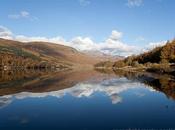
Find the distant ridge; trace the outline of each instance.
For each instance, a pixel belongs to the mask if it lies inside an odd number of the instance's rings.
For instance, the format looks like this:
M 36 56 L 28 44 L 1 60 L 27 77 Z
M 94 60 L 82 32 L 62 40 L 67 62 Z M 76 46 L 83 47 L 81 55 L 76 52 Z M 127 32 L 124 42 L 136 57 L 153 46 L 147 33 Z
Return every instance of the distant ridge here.
M 14 55 L 11 57 L 15 57 L 19 59 L 22 58 L 21 61 L 24 61 L 24 59 L 28 59 L 28 62 L 32 62 L 35 64 L 39 64 L 44 62 L 50 64 L 54 65 L 58 67 L 60 66 L 64 67 L 63 66 L 71 68 L 74 68 L 82 66 L 92 67 L 95 64 L 101 61 L 104 61 L 109 59 L 113 60 L 117 60 L 113 57 L 108 55 L 97 55 L 93 53 L 90 54 L 77 51 L 77 50 L 71 47 L 66 46 L 59 44 L 52 43 L 46 42 L 31 42 L 25 43 L 17 41 L 4 39 L 0 38 L 0 54 L 7 55 L 7 54 Z M 11 58 L 11 61 L 6 61 L 14 63 L 13 58 Z

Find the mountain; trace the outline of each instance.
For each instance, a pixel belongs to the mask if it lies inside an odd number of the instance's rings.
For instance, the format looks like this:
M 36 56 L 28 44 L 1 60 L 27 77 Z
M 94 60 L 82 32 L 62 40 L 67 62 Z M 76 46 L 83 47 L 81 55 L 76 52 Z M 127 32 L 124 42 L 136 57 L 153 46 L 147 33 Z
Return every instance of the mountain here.
M 145 71 L 162 74 L 169 74 L 174 75 L 175 73 L 175 39 L 171 41 L 168 41 L 165 46 L 157 47 L 147 52 L 143 53 L 139 55 L 134 56 L 130 56 L 124 59 L 125 60 L 116 61 L 112 66 L 113 69 L 115 70 L 119 68 L 121 69 L 130 70 L 134 70 Z
M 114 62 L 108 61 L 104 62 L 100 62 L 96 64 L 95 63 L 95 68 L 98 69 L 111 69 L 115 70 L 119 69 L 130 70 L 135 70 L 152 72 L 157 73 L 163 73 L 175 75 L 175 39 L 171 41 L 169 41 L 165 44 L 167 45 L 157 47 L 147 52 L 142 53 L 142 54 L 130 56 L 126 58 L 120 59 L 122 60 L 117 60 Z
M 163 63 L 175 63 L 175 40 L 171 40 L 173 41 L 168 41 L 165 46 L 157 47 L 147 52 L 140 54 L 141 55 L 132 56 L 125 58 L 124 61 L 127 65 L 131 65 L 134 62 L 138 62 L 139 64 L 154 63 L 158 63 L 156 64 Z M 117 65 L 117 62 L 116 63 Z
M 86 51 L 82 52 L 85 53 L 87 55 L 92 56 L 99 59 L 103 62 L 104 61 L 113 61 L 122 60 L 124 57 L 116 55 L 113 56 L 109 54 L 106 54 L 100 51 L 96 50 L 91 50 L 93 51 L 89 50 L 91 51 Z
M 81 66 L 87 66 L 82 69 L 84 69 L 90 67 L 91 67 L 95 64 L 103 60 L 106 60 L 106 56 L 95 56 L 80 52 L 73 48 L 59 44 L 50 43 L 46 42 L 31 42 L 25 43 L 17 41 L 12 40 L 0 39 L 0 58 L 3 63 L 3 65 L 8 65 L 20 67 L 20 66 L 27 65 L 27 67 L 38 67 L 48 66 L 46 67 L 53 66 L 60 67 L 77 68 L 81 68 Z

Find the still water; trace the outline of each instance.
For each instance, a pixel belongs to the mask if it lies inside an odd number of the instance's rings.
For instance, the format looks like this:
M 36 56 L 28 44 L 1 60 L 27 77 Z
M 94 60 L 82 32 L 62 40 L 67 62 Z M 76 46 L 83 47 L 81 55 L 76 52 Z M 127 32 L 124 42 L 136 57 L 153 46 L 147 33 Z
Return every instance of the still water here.
M 64 72 L 1 72 L 0 83 L 0 129 L 56 129 L 65 130 L 63 129 L 74 130 L 92 130 L 110 130 L 138 128 L 148 128 L 152 129 L 169 128 L 175 128 L 175 82 L 173 77 L 169 76 L 162 76 L 150 74 L 121 72 L 109 73 L 101 73 L 94 71 L 87 71 L 81 72 L 68 71 Z

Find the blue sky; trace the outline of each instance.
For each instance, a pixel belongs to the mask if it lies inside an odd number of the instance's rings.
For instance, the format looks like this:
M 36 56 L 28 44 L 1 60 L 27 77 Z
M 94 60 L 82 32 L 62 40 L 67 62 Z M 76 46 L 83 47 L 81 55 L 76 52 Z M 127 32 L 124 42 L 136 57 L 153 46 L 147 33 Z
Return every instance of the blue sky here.
M 145 46 L 151 42 L 159 42 L 175 38 L 175 19 L 174 15 L 175 11 L 175 0 L 0 0 L 0 25 L 8 29 L 15 35 L 23 35 L 29 37 L 44 37 L 51 38 L 59 36 L 63 38 L 67 41 L 72 41 L 75 37 L 88 38 L 96 43 L 100 43 L 104 41 L 110 37 L 113 30 L 122 33 L 122 37 L 120 41 L 130 46 Z

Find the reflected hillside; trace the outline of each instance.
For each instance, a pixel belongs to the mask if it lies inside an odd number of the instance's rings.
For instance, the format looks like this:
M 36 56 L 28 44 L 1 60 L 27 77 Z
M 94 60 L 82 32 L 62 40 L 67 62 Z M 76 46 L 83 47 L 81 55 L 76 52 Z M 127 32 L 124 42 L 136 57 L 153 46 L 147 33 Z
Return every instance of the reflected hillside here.
M 143 83 L 148 86 L 151 87 L 156 90 L 164 93 L 169 98 L 175 99 L 175 77 L 171 75 L 166 74 L 160 75 L 155 73 L 143 72 L 137 72 L 129 71 L 117 70 L 113 71 L 109 69 L 110 70 L 106 69 L 97 69 L 96 71 L 107 74 L 114 73 L 115 73 L 116 77 L 118 78 L 125 77 L 129 80 L 138 82 Z
M 0 71 L 0 84 L 2 88 L 3 84 L 8 84 L 8 82 L 19 80 L 21 79 L 22 80 L 30 78 L 29 79 L 32 77 L 35 77 L 40 76 L 44 74 L 48 74 L 52 72 L 50 69 L 49 71 L 45 69 L 40 69 L 36 70 L 33 69 L 29 70 L 20 70 L 4 71 Z
M 14 94 L 10 94 L 6 95 L 0 97 L 0 104 L 2 104 L 0 107 L 4 106 L 10 103 L 15 99 L 35 98 L 41 98 L 49 96 L 60 98 L 64 97 L 66 95 L 70 95 L 73 97 L 80 98 L 84 97 L 88 98 L 92 96 L 96 93 L 103 93 L 110 99 L 112 104 L 122 103 L 122 98 L 119 94 L 130 89 L 133 89 L 138 88 L 139 83 L 131 81 L 126 79 L 127 78 L 121 78 L 117 79 L 114 77 L 110 79 L 105 77 L 106 76 L 102 76 L 102 77 L 97 80 L 99 81 L 89 80 L 83 81 L 78 83 L 78 81 L 76 85 L 63 89 L 59 89 L 56 91 L 52 91 L 46 92 L 48 91 L 38 92 L 22 92 Z
M 63 97 L 68 94 L 74 97 L 79 98 L 85 97 L 87 98 L 92 96 L 96 93 L 102 93 L 106 95 L 110 99 L 112 104 L 116 104 L 122 102 L 122 98 L 120 94 L 131 89 L 135 89 L 141 86 L 148 86 L 147 89 L 151 91 L 156 90 L 165 93 L 168 98 L 175 99 L 175 82 L 173 76 L 165 75 L 160 75 L 149 73 L 141 72 L 137 72 L 116 71 L 114 72 L 110 70 L 101 70 L 100 72 L 93 70 L 89 71 L 75 71 L 71 70 L 55 72 L 43 70 L 44 71 L 9 71 L 1 72 L 0 87 L 0 102 L 1 106 L 5 106 L 15 99 L 22 99 L 30 97 L 33 98 L 41 97 L 52 96 L 59 98 Z M 140 94 L 143 95 L 145 94 Z
M 55 72 L 47 71 L 38 71 L 34 70 L 36 71 L 9 71 L 1 72 L 0 81 L 0 95 L 3 96 L 1 95 L 13 94 L 21 92 L 29 92 L 40 93 L 44 92 L 55 91 L 68 88 L 73 86 L 80 82 L 91 80 L 94 82 L 97 82 L 102 76 L 104 79 L 104 74 L 100 73 L 98 73 L 95 71 L 75 71 L 71 70 Z M 107 79 L 107 74 L 106 77 Z
M 85 97 L 86 98 L 92 97 L 94 94 L 98 93 L 102 93 L 108 97 L 111 101 L 112 105 L 113 104 L 121 103 L 123 100 L 121 95 L 120 94 L 130 89 L 134 89 L 139 87 L 140 86 L 138 82 L 129 80 L 123 77 L 121 78 L 116 78 L 116 74 L 106 74 L 100 73 L 96 71 L 66 71 L 68 72 L 63 71 L 65 72 L 60 72 L 48 74 L 44 74 L 41 76 L 36 80 L 32 80 L 27 82 L 28 83 L 21 84 L 11 87 L 1 87 L 0 90 L 0 107 L 3 107 L 9 104 L 16 99 L 18 100 L 28 98 L 43 98 L 49 96 L 60 98 L 61 98 L 67 95 L 71 95 L 72 97 L 79 98 Z
M 170 98 L 175 99 L 175 77 L 170 75 L 160 75 L 151 73 L 143 72 L 130 72 L 119 70 L 121 71 L 117 70 L 119 71 L 115 71 L 116 76 L 121 77 L 125 77 L 130 80 L 137 81 L 138 81 L 147 85 L 158 91 L 165 93 L 168 98 Z

